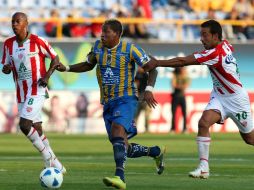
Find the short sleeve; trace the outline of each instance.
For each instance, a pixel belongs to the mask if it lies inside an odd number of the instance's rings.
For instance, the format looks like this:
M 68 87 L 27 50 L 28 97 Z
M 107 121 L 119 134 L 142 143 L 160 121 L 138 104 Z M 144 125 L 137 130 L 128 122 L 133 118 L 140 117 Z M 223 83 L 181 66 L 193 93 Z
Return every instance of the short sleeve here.
M 146 64 L 146 63 L 150 61 L 150 58 L 149 57 L 142 48 L 136 45 L 132 44 L 131 47 L 131 60 L 133 60 L 141 67 Z
M 38 37 L 38 45 L 39 45 L 42 52 L 45 56 L 51 59 L 54 59 L 57 55 L 57 53 L 55 51 L 48 42 L 48 41 L 41 37 Z
M 2 63 L 3 65 L 10 64 L 10 58 L 9 53 L 6 43 L 6 41 L 3 46 L 3 51 L 1 52 L 3 52 L 1 64 Z
M 194 57 L 195 57 L 198 63 L 205 65 L 211 65 L 209 66 L 217 64 L 219 61 L 219 54 L 218 52 L 215 48 L 210 50 L 205 50 L 201 52 L 194 53 Z

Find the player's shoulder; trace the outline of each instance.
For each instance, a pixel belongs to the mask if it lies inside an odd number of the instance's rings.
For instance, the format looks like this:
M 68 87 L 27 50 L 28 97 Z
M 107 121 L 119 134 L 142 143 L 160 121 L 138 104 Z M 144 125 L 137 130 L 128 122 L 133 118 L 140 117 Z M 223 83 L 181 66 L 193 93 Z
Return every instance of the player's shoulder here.
M 136 43 L 130 43 L 131 48 L 135 51 L 142 52 L 144 52 L 143 48 L 138 44 Z
M 30 39 L 33 40 L 39 41 L 40 40 L 46 40 L 44 38 L 39 36 L 35 34 L 30 33 L 32 34 L 30 34 Z
M 3 42 L 6 44 L 12 42 L 16 39 L 16 38 L 15 34 L 14 36 L 9 37 Z
M 229 41 L 225 40 L 222 41 L 222 46 L 225 46 L 233 52 L 234 50 L 233 46 Z
M 32 34 L 31 32 L 30 36 L 30 40 L 31 42 L 35 42 L 39 44 L 44 44 L 48 45 L 48 41 L 44 38 L 35 34 Z
M 97 49 L 103 48 L 103 45 L 101 40 L 97 39 L 94 43 L 93 48 L 94 50 Z
M 121 52 L 127 52 L 125 53 L 129 52 L 129 53 L 133 50 L 134 44 L 133 42 L 125 41 L 126 40 L 121 40 L 120 44 L 119 45 L 120 49 L 121 47 Z

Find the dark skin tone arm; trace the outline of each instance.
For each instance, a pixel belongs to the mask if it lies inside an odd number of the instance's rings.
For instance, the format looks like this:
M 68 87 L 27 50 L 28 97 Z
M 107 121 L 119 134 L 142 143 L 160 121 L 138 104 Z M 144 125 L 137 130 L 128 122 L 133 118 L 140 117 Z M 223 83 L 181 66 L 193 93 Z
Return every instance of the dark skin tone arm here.
M 74 65 L 70 65 L 70 70 L 67 72 L 72 72 L 79 73 L 86 72 L 92 70 L 95 66 L 97 62 L 96 63 L 96 59 L 95 56 L 92 55 L 94 55 L 91 51 L 88 55 L 88 58 L 89 62 L 87 61 L 81 62 Z M 62 64 L 60 64 L 57 68 L 58 71 L 62 72 L 66 71 L 66 66 L 65 66 Z
M 87 62 L 82 62 L 74 65 L 70 65 L 70 69 L 69 72 L 74 72 L 78 73 L 85 72 L 92 70 L 95 66 L 97 64 L 90 64 Z
M 167 60 L 156 60 L 154 57 L 150 56 L 154 61 L 152 62 L 150 62 L 143 67 L 146 72 L 151 70 L 157 67 L 181 67 L 191 65 L 199 65 L 199 64 L 193 54 L 185 57 L 178 57 Z
M 50 67 L 47 72 L 45 76 L 46 77 L 44 77 L 40 79 L 39 80 L 38 82 L 40 86 L 45 87 L 47 86 L 48 82 L 48 81 L 50 77 L 57 68 L 58 67 L 60 66 L 59 59 L 59 57 L 57 56 L 51 61 L 50 66 Z
M 157 102 L 154 97 L 152 92 L 148 91 L 145 91 L 144 95 L 144 99 L 147 103 L 149 107 L 155 108 L 155 107 L 157 104 Z M 154 87 L 156 81 L 157 75 L 158 73 L 156 69 L 155 68 L 148 71 L 148 78 L 147 85 L 150 86 Z M 146 67 L 144 66 L 150 63 L 151 64 L 155 64 L 152 62 L 157 62 L 153 59 L 151 59 L 148 63 L 143 66 L 142 68 Z

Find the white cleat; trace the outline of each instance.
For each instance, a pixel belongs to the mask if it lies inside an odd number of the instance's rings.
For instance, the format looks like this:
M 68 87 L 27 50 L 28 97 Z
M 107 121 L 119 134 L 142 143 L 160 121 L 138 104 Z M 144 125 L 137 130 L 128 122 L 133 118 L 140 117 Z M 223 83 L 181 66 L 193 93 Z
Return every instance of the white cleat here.
M 67 173 L 66 169 L 57 158 L 56 156 L 52 161 L 53 167 L 54 167 L 58 169 L 59 169 L 62 174 L 66 174 Z
M 65 168 L 63 165 L 61 170 L 60 170 L 62 174 L 66 174 L 67 172 L 66 168 Z
M 208 179 L 209 177 L 209 168 L 204 168 L 206 167 L 199 166 L 198 168 L 191 172 L 189 172 L 189 176 L 195 178 Z

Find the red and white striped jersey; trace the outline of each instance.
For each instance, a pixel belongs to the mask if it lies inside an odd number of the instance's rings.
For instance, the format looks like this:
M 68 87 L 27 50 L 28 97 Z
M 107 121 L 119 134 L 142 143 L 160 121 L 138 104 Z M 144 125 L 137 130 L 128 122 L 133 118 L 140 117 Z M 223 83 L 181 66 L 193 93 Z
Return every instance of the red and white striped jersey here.
M 26 97 L 37 95 L 46 95 L 47 91 L 47 88 L 40 87 L 38 84 L 39 79 L 45 76 L 46 72 L 46 68 L 45 59 L 47 57 L 51 59 L 51 60 L 55 58 L 57 54 L 56 53 L 46 40 L 38 36 L 33 34 L 29 34 L 28 38 L 26 40 L 23 44 L 19 45 L 17 41 L 15 36 L 9 38 L 4 42 L 3 51 L 2 64 L 11 64 L 12 68 L 13 76 L 16 87 L 16 92 L 18 104 L 19 103 L 26 101 Z
M 236 60 L 233 55 L 233 51 L 234 51 L 232 46 L 228 41 L 224 40 L 214 48 L 209 50 L 205 50 L 201 52 L 197 53 L 194 53 L 194 56 L 199 63 L 205 65 L 207 65 L 210 71 L 213 82 L 213 87 L 215 92 L 220 96 L 226 96 L 235 94 L 239 94 L 243 90 L 239 75 L 238 68 Z

